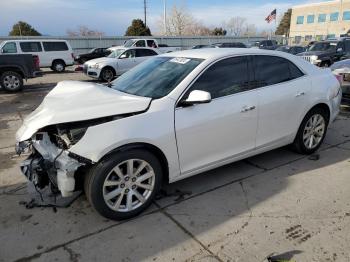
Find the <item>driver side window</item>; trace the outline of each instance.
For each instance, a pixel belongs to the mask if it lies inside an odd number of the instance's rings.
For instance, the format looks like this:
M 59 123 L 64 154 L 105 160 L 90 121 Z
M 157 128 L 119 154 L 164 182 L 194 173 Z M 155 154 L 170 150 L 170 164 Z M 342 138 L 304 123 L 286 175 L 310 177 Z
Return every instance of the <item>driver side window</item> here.
M 17 53 L 17 49 L 16 44 L 15 42 L 9 42 L 7 43 L 3 46 L 2 51 L 4 53 Z
M 120 57 L 120 58 L 125 59 L 131 58 L 135 58 L 135 50 L 133 49 L 132 49 L 125 51 Z
M 135 45 L 137 47 L 145 47 L 145 41 L 144 40 L 140 40 L 136 42 Z
M 190 92 L 194 90 L 200 90 L 208 92 L 211 94 L 211 98 L 213 99 L 249 90 L 250 89 L 248 69 L 248 59 L 245 55 L 241 57 L 237 57 L 225 59 L 218 62 L 213 65 L 202 74 L 190 88 L 187 93 L 187 97 Z

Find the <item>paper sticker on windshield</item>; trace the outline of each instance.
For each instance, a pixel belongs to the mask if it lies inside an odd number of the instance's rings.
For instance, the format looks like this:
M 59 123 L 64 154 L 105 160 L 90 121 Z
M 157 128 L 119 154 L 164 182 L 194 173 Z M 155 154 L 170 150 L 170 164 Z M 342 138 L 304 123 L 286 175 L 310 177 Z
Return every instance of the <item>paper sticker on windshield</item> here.
M 170 62 L 172 62 L 181 64 L 185 64 L 189 62 L 191 60 L 187 58 L 176 57 L 170 60 Z

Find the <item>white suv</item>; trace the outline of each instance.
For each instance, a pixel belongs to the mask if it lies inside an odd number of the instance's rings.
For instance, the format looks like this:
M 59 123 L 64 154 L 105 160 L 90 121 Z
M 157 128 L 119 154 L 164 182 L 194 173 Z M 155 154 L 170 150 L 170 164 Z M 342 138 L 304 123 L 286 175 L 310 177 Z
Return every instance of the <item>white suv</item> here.
M 69 43 L 65 40 L 50 40 L 39 39 L 35 40 L 9 40 L 5 41 L 0 44 L 0 52 L 3 54 L 27 54 L 38 55 L 40 62 L 40 68 L 48 67 L 57 72 L 63 72 L 66 66 L 73 65 L 74 63 L 74 55 L 71 47 Z
M 64 197 L 84 186 L 78 182 L 84 180 L 85 193 L 92 206 L 103 216 L 113 219 L 125 219 L 136 215 L 150 205 L 163 181 L 174 182 L 220 166 L 289 144 L 299 153 L 310 154 L 318 149 L 326 135 L 328 124 L 334 120 L 338 113 L 342 94 L 339 83 L 330 70 L 320 69 L 298 57 L 280 52 L 256 49 L 218 49 L 214 48 L 183 51 L 156 56 L 140 64 L 111 83 L 111 88 L 100 84 L 68 81 L 59 83 L 47 96 L 42 103 L 24 122 L 17 134 L 17 153 L 30 147 L 32 154 L 21 166 L 23 174 L 38 187 L 52 186 L 59 189 Z

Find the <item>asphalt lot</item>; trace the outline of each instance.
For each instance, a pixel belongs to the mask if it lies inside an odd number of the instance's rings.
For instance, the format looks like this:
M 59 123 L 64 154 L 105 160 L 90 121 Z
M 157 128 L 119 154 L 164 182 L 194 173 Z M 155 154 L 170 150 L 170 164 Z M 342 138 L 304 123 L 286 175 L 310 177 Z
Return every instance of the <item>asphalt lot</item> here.
M 343 112 L 330 127 L 325 142 L 317 154 L 310 157 L 296 154 L 285 148 L 276 150 L 204 173 L 166 187 L 162 198 L 158 199 L 147 212 L 132 220 L 119 222 L 108 221 L 92 210 L 84 196 L 79 197 L 69 208 L 59 209 L 55 213 L 53 208 L 41 208 L 27 209 L 18 203 L 32 199 L 33 192 L 28 193 L 25 180 L 17 167 L 22 158 L 14 155 L 14 135 L 26 115 L 36 108 L 47 93 L 59 81 L 67 79 L 89 81 L 83 74 L 71 71 L 63 74 L 46 73 L 43 77 L 29 80 L 24 91 L 17 94 L 8 94 L 0 91 L 0 261 L 266 261 L 266 257 L 273 254 L 287 260 L 300 261 L 350 261 L 350 114 L 345 107 Z

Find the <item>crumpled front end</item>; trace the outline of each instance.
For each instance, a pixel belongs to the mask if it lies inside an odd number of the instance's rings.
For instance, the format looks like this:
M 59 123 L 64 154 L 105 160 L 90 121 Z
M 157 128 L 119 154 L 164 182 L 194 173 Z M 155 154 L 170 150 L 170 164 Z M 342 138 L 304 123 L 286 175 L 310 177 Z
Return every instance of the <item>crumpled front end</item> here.
M 25 153 L 26 152 L 30 153 L 29 157 L 23 161 L 20 167 L 22 172 L 38 189 L 42 189 L 48 186 L 56 190 L 58 189 L 63 197 L 71 196 L 76 187 L 76 180 L 75 176 L 79 168 L 88 164 L 88 160 L 81 159 L 77 156 L 69 152 L 63 136 L 55 132 L 37 132 L 31 139 L 20 142 L 16 145 L 16 150 L 17 154 Z

